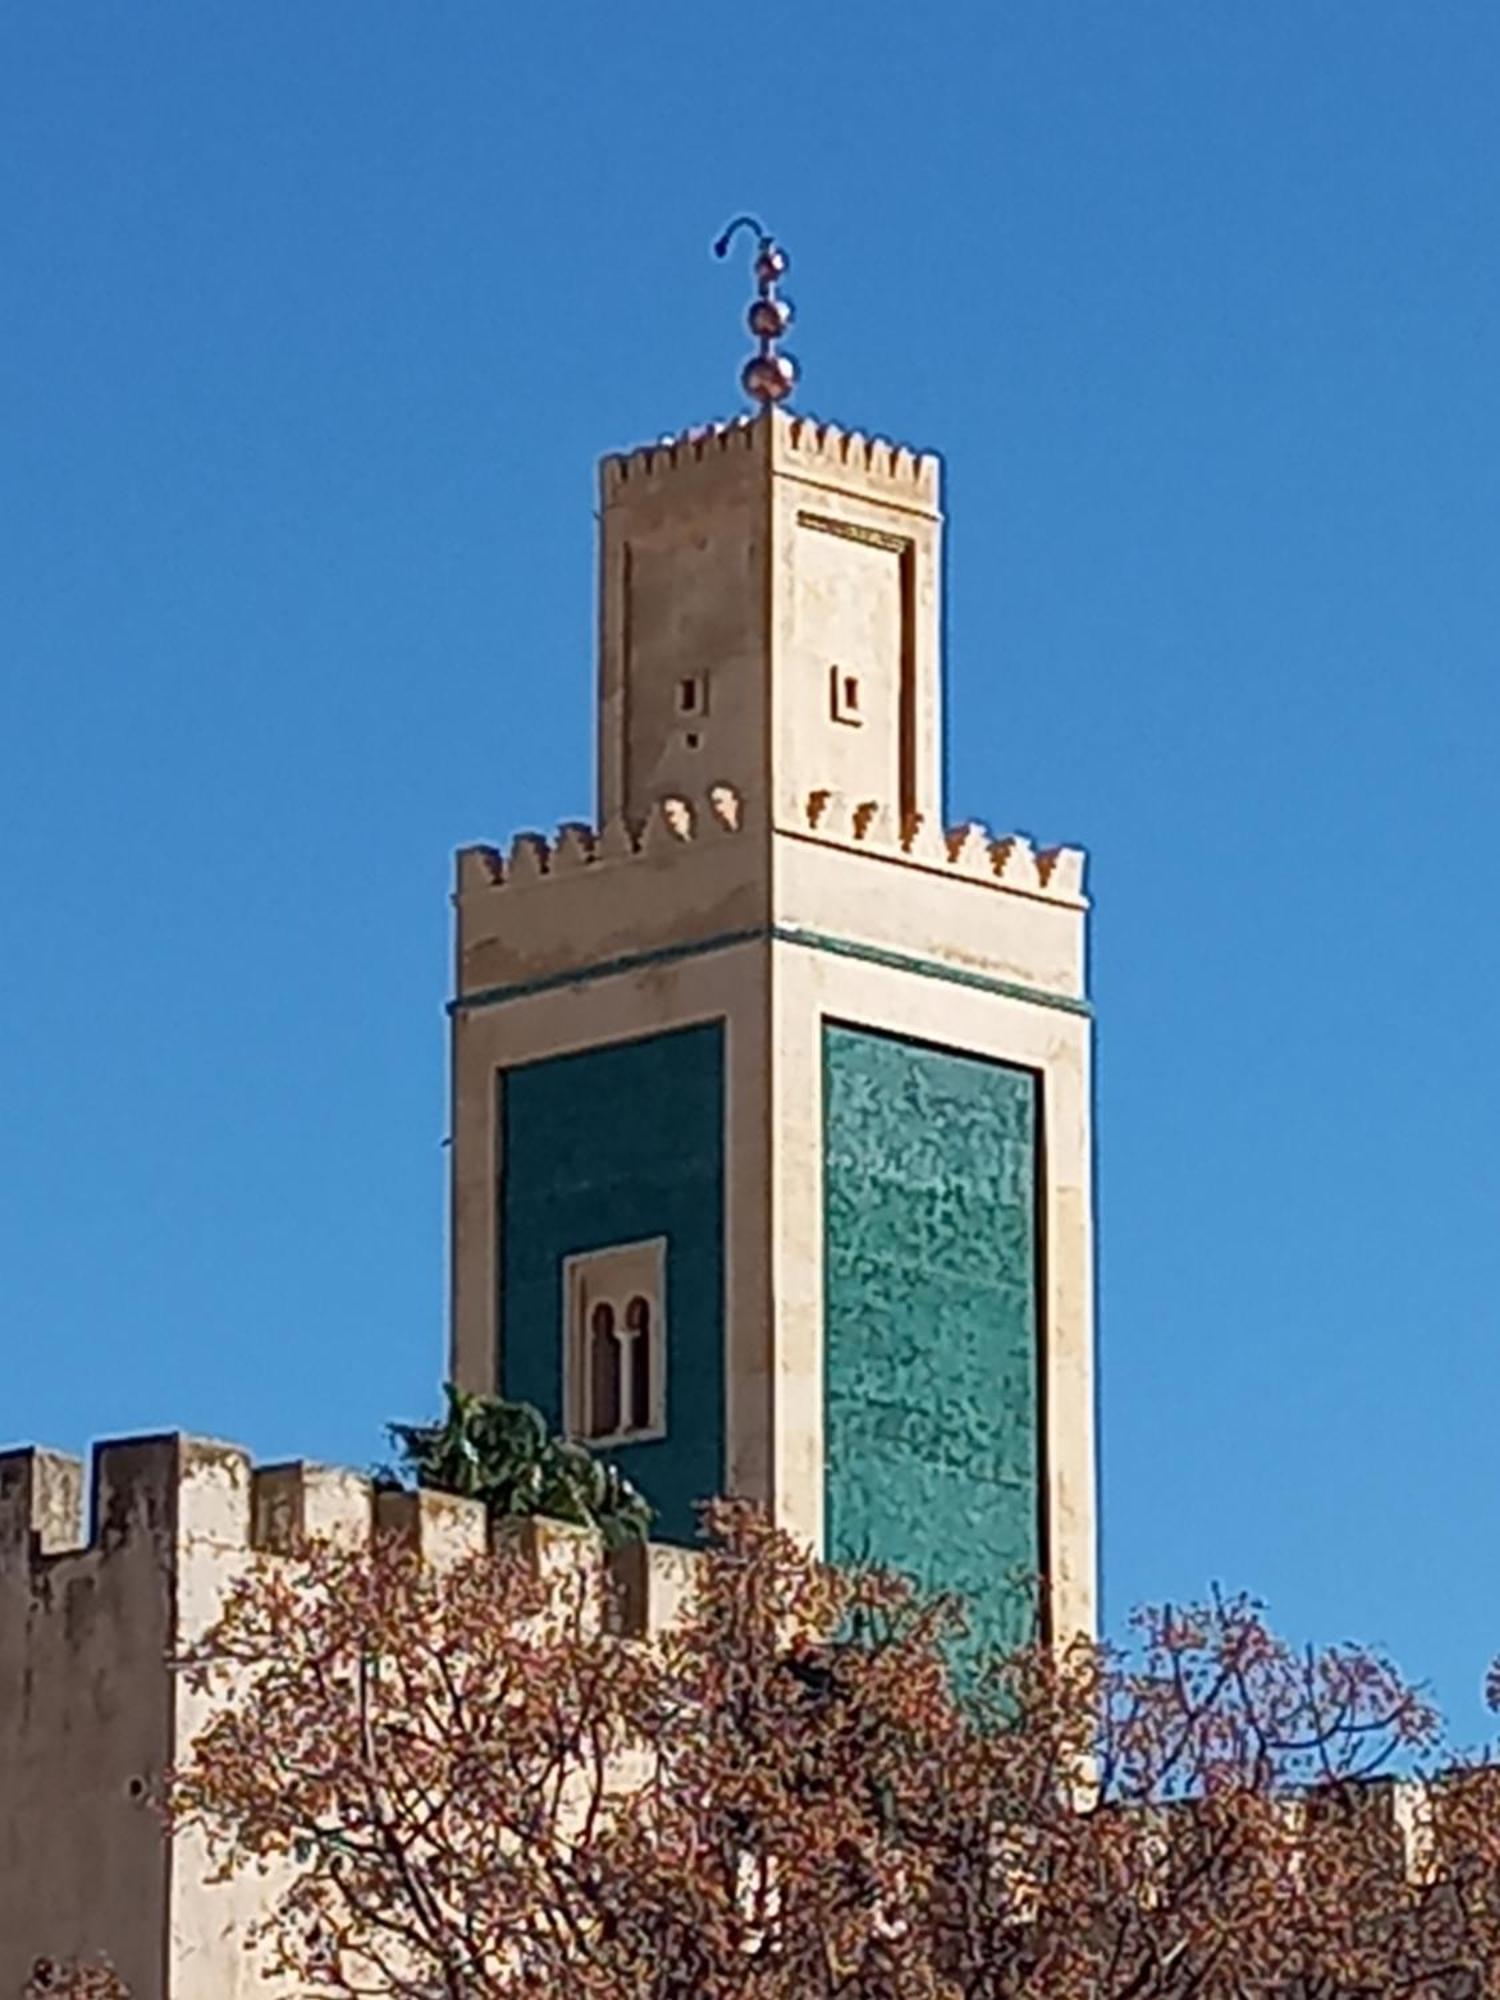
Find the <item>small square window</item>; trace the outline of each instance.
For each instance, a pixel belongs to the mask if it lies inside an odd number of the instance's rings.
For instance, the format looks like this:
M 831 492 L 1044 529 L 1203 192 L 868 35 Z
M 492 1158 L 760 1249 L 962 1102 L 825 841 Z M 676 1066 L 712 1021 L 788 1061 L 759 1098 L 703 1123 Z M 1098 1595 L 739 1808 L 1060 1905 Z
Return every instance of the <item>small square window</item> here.
M 708 712 L 708 688 L 706 675 L 695 675 L 681 678 L 678 683 L 677 694 L 678 712 L 685 716 L 702 716 Z
M 862 723 L 859 676 L 836 664 L 830 667 L 830 711 L 833 721 L 857 727 Z
M 567 1433 L 577 1440 L 601 1444 L 638 1442 L 666 1435 L 665 1357 L 666 1351 L 665 1237 L 570 1256 L 564 1260 L 564 1385 Z

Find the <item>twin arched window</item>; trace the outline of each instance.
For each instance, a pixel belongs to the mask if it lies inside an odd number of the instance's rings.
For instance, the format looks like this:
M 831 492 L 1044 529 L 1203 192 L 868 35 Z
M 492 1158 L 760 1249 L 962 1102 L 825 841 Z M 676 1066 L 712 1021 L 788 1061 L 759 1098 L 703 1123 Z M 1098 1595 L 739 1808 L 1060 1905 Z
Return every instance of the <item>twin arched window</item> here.
M 601 1300 L 593 1306 L 588 1329 L 588 1395 L 585 1433 L 593 1440 L 645 1431 L 654 1427 L 653 1384 L 653 1316 L 650 1300 L 639 1294 L 631 1297 L 621 1313 L 613 1303 Z
M 565 1344 L 564 1383 L 567 1426 L 570 1436 L 595 1443 L 664 1436 L 666 1395 L 666 1238 L 659 1237 L 571 1255 L 564 1260 Z

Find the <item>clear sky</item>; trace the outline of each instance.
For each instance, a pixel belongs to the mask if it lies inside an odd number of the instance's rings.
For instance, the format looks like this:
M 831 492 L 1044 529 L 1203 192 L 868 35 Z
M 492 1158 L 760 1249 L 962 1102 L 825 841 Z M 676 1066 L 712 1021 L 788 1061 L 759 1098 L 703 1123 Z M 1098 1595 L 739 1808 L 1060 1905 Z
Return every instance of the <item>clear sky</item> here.
M 1296 1635 L 1381 1640 L 1477 1734 L 1479 1674 L 1499 1640 L 1497 932 L 1492 889 L 1500 636 L 1500 11 L 1491 0 L 1156 0 L 566 5 L 75 0 L 0 8 L 0 1433 L 81 1449 L 93 1435 L 180 1425 L 275 1453 L 369 1462 L 387 1419 L 433 1408 L 444 1357 L 445 1042 L 451 849 L 590 809 L 594 457 L 735 408 L 747 274 L 707 254 L 724 220 L 753 206 L 791 245 L 805 409 L 942 450 L 948 463 L 951 810 L 1092 850 L 1098 1057 L 1103 1553 L 1108 1616 L 1218 1580 L 1259 1591 Z

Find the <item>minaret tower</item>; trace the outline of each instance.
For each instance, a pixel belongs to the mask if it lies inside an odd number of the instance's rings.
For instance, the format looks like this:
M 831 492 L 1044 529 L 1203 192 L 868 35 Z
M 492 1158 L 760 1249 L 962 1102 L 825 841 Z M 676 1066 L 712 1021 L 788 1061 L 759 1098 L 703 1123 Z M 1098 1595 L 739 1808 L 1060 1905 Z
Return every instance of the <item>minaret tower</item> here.
M 601 462 L 597 821 L 459 854 L 453 1046 L 453 1377 L 527 1402 L 622 1465 L 656 1505 L 658 1539 L 692 1539 L 695 1503 L 721 1491 L 755 1497 L 833 1558 L 876 1558 L 974 1599 L 985 1630 L 1007 1637 L 1030 1630 L 1039 1575 L 1046 1630 L 1092 1630 L 1095 1592 L 1090 1061 L 1082 852 L 944 822 L 941 780 L 940 467 L 935 457 L 793 414 L 782 405 L 795 372 L 776 344 L 791 314 L 777 292 L 786 256 L 761 232 L 750 321 L 761 347 L 743 376 L 756 413 Z

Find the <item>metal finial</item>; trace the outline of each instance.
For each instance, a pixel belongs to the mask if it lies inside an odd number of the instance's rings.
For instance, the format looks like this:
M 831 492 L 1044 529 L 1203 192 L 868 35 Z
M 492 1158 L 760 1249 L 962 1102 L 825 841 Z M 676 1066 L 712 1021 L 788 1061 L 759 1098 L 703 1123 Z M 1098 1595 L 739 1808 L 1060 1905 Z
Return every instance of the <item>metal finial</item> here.
M 724 258 L 740 228 L 749 228 L 758 239 L 753 267 L 758 293 L 747 310 L 747 323 L 760 348 L 746 363 L 740 378 L 745 394 L 764 407 L 780 403 L 789 396 L 798 379 L 798 367 L 791 356 L 776 352 L 776 342 L 784 335 L 793 318 L 792 302 L 778 296 L 776 288 L 789 266 L 788 256 L 754 216 L 738 215 L 713 245 L 715 256 Z

